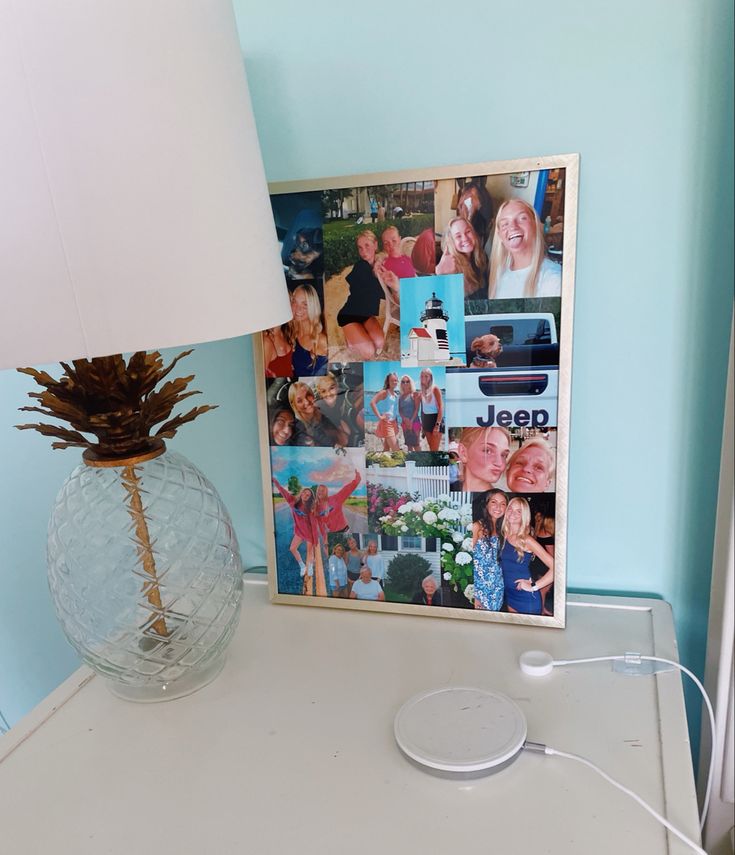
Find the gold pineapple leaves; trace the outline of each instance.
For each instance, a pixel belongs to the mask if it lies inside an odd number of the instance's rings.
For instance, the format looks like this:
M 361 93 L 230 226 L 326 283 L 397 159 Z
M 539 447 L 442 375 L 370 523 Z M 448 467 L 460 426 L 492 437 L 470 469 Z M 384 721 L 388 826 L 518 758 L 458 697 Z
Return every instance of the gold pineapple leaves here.
M 94 449 L 102 457 L 117 457 L 145 452 L 156 444 L 154 437 L 172 438 L 180 427 L 215 407 L 210 405 L 196 407 L 187 413 L 168 419 L 175 406 L 187 398 L 200 392 L 187 389 L 194 375 L 167 381 L 157 389 L 179 360 L 193 352 L 188 349 L 178 356 L 165 368 L 160 353 L 140 351 L 133 354 L 127 362 L 119 355 L 61 363 L 65 373 L 57 380 L 45 372 L 30 368 L 18 368 L 19 372 L 30 375 L 44 390 L 28 394 L 38 405 L 19 408 L 23 411 L 34 412 L 66 422 L 74 429 L 45 423 L 16 425 L 20 430 L 35 429 L 43 435 L 56 438 L 52 448 L 82 447 Z M 96 435 L 97 443 L 85 437 L 84 433 Z M 164 421 L 152 437 L 152 427 Z
M 204 405 L 192 409 L 188 413 L 181 415 L 177 415 L 172 419 L 164 424 L 156 432 L 155 437 L 172 438 L 181 426 L 192 421 L 202 414 L 212 409 L 216 409 L 216 405 Z
M 55 437 L 65 440 L 62 442 L 56 442 L 52 443 L 52 448 L 57 449 L 72 447 L 82 447 L 86 448 L 91 447 L 91 443 L 80 433 L 75 431 L 71 431 L 61 426 L 40 423 L 34 424 L 17 425 L 17 429 L 35 429 L 44 436 Z M 21 408 L 24 409 L 33 409 L 31 408 Z

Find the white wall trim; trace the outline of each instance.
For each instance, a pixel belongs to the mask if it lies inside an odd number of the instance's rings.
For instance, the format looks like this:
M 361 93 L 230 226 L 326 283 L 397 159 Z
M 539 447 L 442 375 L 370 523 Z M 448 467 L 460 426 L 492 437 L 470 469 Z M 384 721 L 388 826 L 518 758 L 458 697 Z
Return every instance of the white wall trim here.
M 731 328 L 730 349 L 715 535 L 705 676 L 705 686 L 714 706 L 718 734 L 714 752 L 714 774 L 711 801 L 703 836 L 705 846 L 710 855 L 730 855 L 734 852 L 733 839 L 734 791 L 733 674 L 735 623 L 735 509 L 733 483 L 735 429 L 733 422 L 733 332 Z M 711 744 L 708 717 L 703 714 L 698 788 L 701 801 L 706 783 Z

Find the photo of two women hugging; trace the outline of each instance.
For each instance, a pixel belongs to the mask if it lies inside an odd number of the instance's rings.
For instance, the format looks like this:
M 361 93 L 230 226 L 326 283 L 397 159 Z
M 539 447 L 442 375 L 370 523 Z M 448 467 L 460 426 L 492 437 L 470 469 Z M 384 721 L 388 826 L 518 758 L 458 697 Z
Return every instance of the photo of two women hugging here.
M 363 387 L 362 368 L 360 364 L 343 365 L 331 364 L 328 372 L 317 377 L 295 378 L 277 378 L 267 381 L 267 397 L 269 421 L 269 443 L 273 446 L 357 447 L 364 444 Z
M 550 593 L 554 580 L 554 523 L 553 502 L 539 502 L 533 512 L 529 499 L 521 496 L 512 496 L 499 489 L 491 489 L 474 497 L 473 506 L 472 541 L 474 576 L 474 608 L 484 610 L 547 616 L 553 615 L 553 597 Z

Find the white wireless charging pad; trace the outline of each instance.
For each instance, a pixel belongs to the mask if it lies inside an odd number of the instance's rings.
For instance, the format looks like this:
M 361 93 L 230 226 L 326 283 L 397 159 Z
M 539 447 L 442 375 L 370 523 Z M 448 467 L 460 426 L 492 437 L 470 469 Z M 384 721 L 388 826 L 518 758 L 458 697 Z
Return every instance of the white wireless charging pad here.
M 526 720 L 520 708 L 511 700 L 502 694 L 469 687 L 457 687 L 424 692 L 408 700 L 397 713 L 394 725 L 395 738 L 400 749 L 409 759 L 427 771 L 446 777 L 472 778 L 492 774 L 513 762 L 521 751 L 527 735 Z

